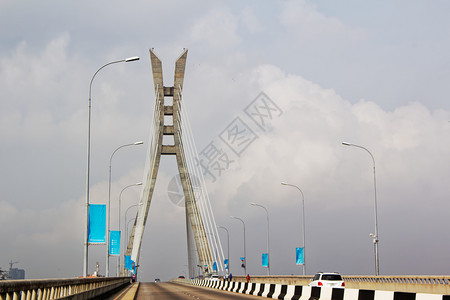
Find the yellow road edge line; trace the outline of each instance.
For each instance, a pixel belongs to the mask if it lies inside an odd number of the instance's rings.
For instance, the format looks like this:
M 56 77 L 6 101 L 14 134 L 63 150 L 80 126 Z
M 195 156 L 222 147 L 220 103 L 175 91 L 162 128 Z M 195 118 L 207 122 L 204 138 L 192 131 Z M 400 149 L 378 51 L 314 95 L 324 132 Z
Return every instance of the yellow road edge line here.
M 115 298 L 115 300 L 117 299 L 130 300 L 134 300 L 140 283 L 138 282 L 134 283 L 133 284 L 130 288 L 129 288 L 125 290 Z M 122 297 L 124 298 L 119 298 L 125 293 L 127 293 Z

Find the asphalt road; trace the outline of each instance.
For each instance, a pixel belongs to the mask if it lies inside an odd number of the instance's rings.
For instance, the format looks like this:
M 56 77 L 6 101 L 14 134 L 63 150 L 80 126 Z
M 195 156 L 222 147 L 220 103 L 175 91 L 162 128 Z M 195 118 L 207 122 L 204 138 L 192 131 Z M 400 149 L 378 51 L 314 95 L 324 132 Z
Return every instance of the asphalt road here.
M 142 283 L 141 281 L 136 299 L 139 300 L 147 299 L 154 300 L 152 299 L 164 300 L 168 299 L 183 300 L 209 300 L 214 299 L 218 300 L 227 299 L 261 299 L 261 297 L 242 294 L 202 287 L 179 284 L 179 283 L 162 282 L 158 283 Z

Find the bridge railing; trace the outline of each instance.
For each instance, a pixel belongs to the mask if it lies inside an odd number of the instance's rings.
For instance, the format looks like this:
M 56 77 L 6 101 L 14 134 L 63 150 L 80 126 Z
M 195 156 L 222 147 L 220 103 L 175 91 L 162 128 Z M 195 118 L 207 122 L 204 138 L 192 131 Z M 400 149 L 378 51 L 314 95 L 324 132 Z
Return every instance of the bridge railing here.
M 345 287 L 352 289 L 382 290 L 389 291 L 408 292 L 434 294 L 441 294 L 450 295 L 450 276 L 342 276 L 345 282 Z M 250 281 L 252 282 L 274 284 L 300 285 L 305 286 L 311 282 L 313 276 L 279 275 L 272 276 L 258 275 L 250 275 Z M 246 276 L 233 276 L 233 281 L 242 282 L 246 282 Z
M 450 294 L 450 276 L 343 276 L 344 280 L 346 283 L 346 287 L 358 289 L 365 289 L 384 290 L 406 292 L 426 293 L 437 294 L 443 294 L 447 295 Z
M 70 296 L 70 299 L 92 299 L 94 298 L 131 283 L 131 277 L 97 277 L 93 278 L 54 279 L 17 280 L 10 280 L 0 281 L 0 300 L 18 300 L 22 299 L 39 300 L 55 299 Z

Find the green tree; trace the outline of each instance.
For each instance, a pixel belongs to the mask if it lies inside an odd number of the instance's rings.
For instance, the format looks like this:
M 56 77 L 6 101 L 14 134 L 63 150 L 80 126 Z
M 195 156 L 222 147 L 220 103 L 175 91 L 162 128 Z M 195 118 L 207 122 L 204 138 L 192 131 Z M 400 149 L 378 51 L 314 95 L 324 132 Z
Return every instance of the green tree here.
M 5 280 L 9 279 L 9 277 L 7 271 L 4 271 L 0 269 L 0 280 Z

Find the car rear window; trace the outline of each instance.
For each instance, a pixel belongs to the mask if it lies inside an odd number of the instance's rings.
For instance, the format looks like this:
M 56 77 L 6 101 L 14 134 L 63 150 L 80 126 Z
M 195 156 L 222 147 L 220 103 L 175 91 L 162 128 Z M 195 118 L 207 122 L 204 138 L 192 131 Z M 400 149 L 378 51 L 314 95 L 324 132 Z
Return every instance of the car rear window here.
M 342 280 L 342 279 L 341 275 L 337 274 L 323 274 L 322 276 L 322 280 L 333 280 L 337 281 L 338 280 Z

